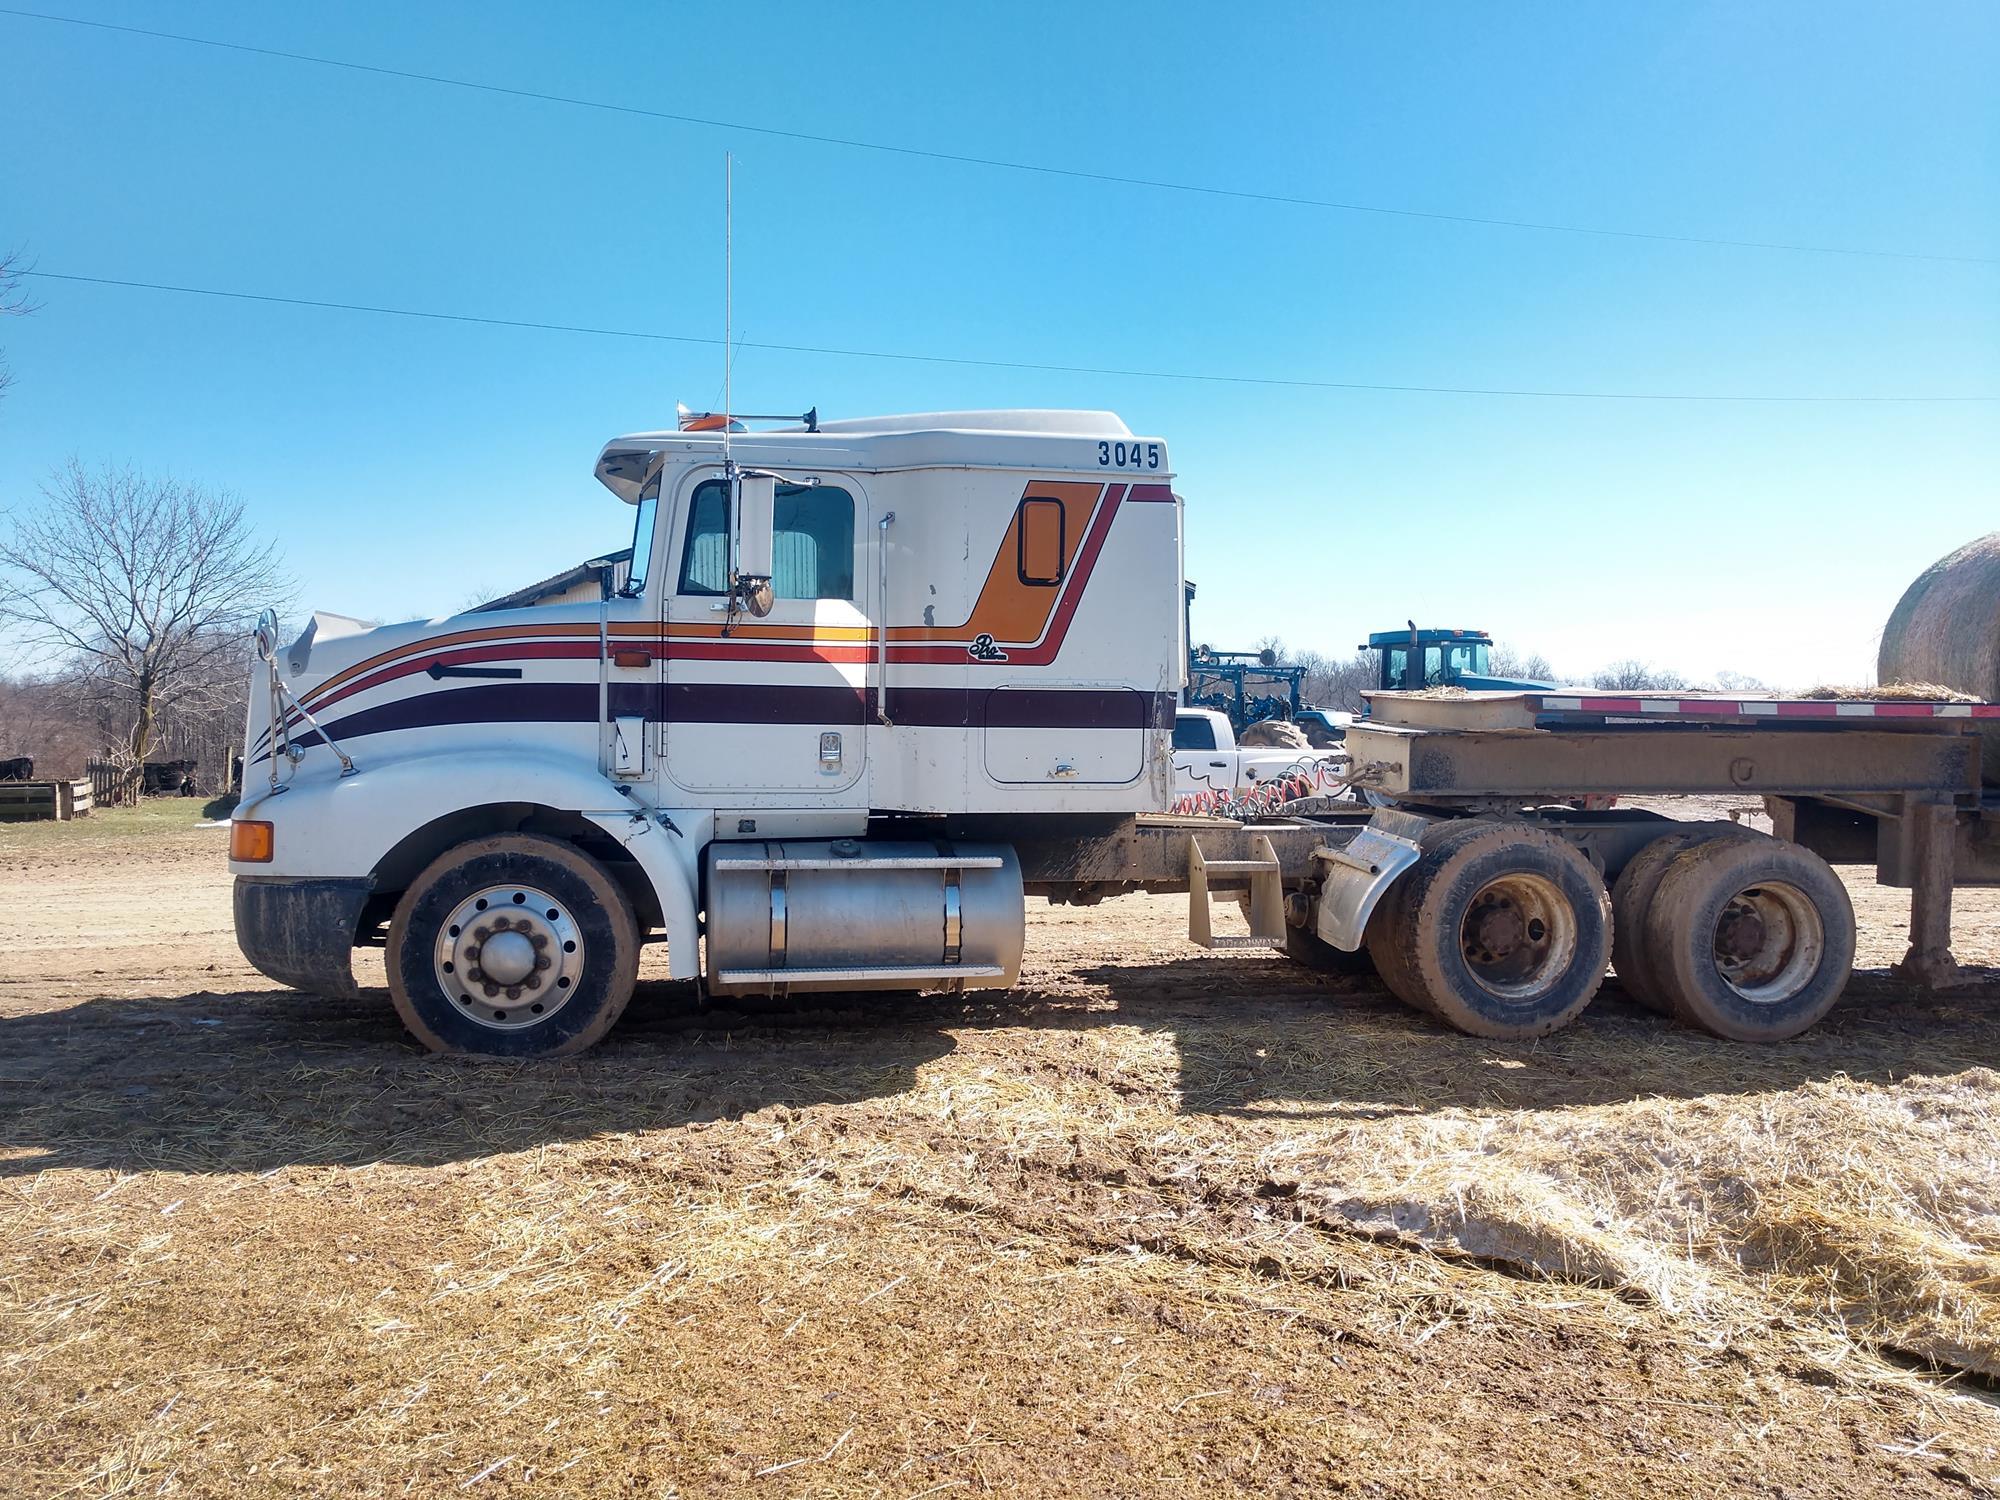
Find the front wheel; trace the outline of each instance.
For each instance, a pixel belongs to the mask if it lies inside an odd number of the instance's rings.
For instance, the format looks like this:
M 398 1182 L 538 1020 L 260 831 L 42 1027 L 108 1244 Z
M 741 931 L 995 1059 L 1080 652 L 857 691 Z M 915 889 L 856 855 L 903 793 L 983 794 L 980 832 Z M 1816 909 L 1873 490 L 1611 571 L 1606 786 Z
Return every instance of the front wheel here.
M 447 851 L 423 871 L 398 903 L 388 934 L 386 965 L 393 1003 L 408 1028 L 433 1052 L 517 1057 L 555 1056 L 579 1052 L 603 1038 L 625 1008 L 636 982 L 639 936 L 630 900 L 603 868 L 572 845 L 536 835 L 501 835 L 473 840 Z

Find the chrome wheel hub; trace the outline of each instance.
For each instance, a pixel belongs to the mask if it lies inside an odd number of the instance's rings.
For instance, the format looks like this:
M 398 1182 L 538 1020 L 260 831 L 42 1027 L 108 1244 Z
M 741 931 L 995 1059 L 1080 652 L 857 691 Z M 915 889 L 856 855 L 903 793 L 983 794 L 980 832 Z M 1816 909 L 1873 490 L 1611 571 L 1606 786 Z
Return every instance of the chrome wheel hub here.
M 562 1008 L 574 994 L 584 972 L 585 944 L 574 917 L 562 902 L 534 886 L 509 884 L 484 887 L 459 902 L 440 929 L 434 952 L 434 973 L 441 989 L 471 1020 L 490 1029 L 508 1030 L 540 1024 Z

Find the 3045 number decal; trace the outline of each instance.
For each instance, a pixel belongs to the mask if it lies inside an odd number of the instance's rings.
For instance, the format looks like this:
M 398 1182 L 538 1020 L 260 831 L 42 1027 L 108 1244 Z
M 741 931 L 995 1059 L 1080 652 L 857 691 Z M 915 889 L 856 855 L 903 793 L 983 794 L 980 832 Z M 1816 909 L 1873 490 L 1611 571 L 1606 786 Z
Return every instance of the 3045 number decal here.
M 1099 441 L 1098 446 L 1098 461 L 1100 466 L 1142 468 L 1156 471 L 1161 467 L 1160 445 L 1156 442 L 1125 442 Z

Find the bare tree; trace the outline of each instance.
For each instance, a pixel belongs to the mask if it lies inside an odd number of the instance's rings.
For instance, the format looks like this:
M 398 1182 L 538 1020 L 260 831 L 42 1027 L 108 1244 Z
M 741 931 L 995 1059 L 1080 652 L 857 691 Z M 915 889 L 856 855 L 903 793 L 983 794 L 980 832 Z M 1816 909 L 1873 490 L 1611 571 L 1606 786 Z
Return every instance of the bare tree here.
M 1554 682 L 1558 680 L 1552 665 L 1546 656 L 1538 652 L 1524 653 L 1505 643 L 1496 643 L 1490 648 L 1489 667 L 1492 675 L 1503 679 Z
M 1306 676 L 1301 686 L 1303 700 L 1312 706 L 1357 713 L 1363 706 L 1361 692 L 1376 687 L 1378 668 L 1376 653 L 1364 650 L 1347 657 L 1334 657 L 1315 652 L 1302 652 L 1296 658 L 1296 663 L 1306 668 Z
M 73 460 L 43 487 L 44 504 L 17 519 L 0 549 L 0 569 L 15 586 L 0 598 L 0 618 L 23 626 L 23 644 L 69 678 L 82 698 L 110 706 L 135 766 L 143 764 L 162 724 L 228 701 L 244 660 L 247 624 L 262 607 L 280 602 L 291 592 L 270 543 L 258 541 L 245 523 L 242 500 L 226 492 L 114 468 L 90 471 Z
M 1688 679 L 1678 672 L 1635 659 L 1628 659 L 1607 665 L 1592 676 L 1592 684 L 1595 688 L 1616 691 L 1662 691 L 1669 692 L 1687 690 L 1690 686 Z
M 24 273 L 18 252 L 0 253 L 0 316 L 23 316 L 35 310 L 36 305 L 21 286 L 21 278 Z M 3 359 L 0 359 L 0 396 L 4 395 L 12 383 L 12 377 Z

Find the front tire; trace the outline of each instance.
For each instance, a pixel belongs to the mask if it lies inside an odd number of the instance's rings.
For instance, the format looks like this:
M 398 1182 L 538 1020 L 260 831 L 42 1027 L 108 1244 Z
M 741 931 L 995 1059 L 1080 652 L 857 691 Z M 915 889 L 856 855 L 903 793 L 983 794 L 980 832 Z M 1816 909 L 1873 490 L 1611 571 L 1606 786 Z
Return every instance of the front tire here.
M 620 886 L 597 863 L 570 844 L 542 836 L 516 834 L 478 838 L 447 851 L 424 870 L 399 901 L 388 933 L 386 965 L 394 1007 L 413 1034 L 434 1052 L 523 1058 L 565 1055 L 582 1051 L 603 1038 L 628 1004 L 636 979 L 640 937 L 631 903 Z

